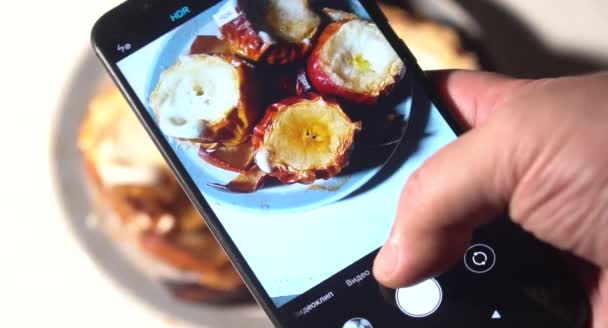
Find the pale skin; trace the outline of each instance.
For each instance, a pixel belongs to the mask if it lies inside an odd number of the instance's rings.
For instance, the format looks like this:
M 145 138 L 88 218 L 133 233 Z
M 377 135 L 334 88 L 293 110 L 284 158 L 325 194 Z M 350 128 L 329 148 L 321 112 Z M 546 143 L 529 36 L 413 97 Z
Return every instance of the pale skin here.
M 388 240 L 377 257 L 374 267 L 374 275 L 384 285 L 395 288 L 410 285 L 444 271 L 461 259 L 469 243 L 474 229 L 505 212 L 519 225 L 539 238 L 592 264 L 593 278 L 588 282 L 593 328 L 608 328 L 608 73 L 556 79 L 518 80 L 494 74 L 459 71 L 432 73 L 433 78 L 446 101 L 469 129 L 463 136 L 433 156 L 410 178 L 403 191 L 395 224 Z

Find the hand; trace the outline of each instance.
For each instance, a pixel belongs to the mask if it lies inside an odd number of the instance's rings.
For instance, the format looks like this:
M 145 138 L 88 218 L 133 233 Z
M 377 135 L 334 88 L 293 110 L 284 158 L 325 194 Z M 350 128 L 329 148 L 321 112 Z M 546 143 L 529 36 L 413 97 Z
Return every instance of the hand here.
M 507 211 L 516 223 L 542 240 L 585 259 L 597 266 L 599 273 L 590 294 L 593 313 L 593 328 L 608 327 L 608 73 L 577 77 L 539 80 L 516 80 L 494 74 L 457 71 L 435 73 L 435 79 L 444 97 L 471 129 L 460 138 L 430 158 L 409 180 L 402 194 L 396 221 L 389 239 L 377 257 L 373 273 L 381 283 L 394 288 L 410 285 L 444 271 L 461 258 L 470 242 L 473 230 L 478 226 Z

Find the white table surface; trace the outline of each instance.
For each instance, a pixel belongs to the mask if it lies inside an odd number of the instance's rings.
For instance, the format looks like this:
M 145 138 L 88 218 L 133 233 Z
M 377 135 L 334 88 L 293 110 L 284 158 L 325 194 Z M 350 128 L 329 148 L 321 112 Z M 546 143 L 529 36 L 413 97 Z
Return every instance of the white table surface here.
M 0 243 L 0 257 L 3 261 L 0 286 L 0 327 L 35 327 L 48 326 L 77 327 L 111 327 L 118 326 L 175 327 L 175 318 L 169 318 L 139 303 L 95 268 L 92 262 L 73 237 L 59 207 L 49 166 L 50 138 L 57 110 L 66 85 L 85 51 L 89 51 L 89 32 L 92 24 L 99 15 L 120 1 L 116 0 L 83 1 L 79 0 L 36 1 L 36 8 L 30 3 L 3 1 L 0 7 L 4 17 L 0 22 L 1 57 L 0 100 L 2 107 L 0 135 L 2 156 L 0 163 L 0 196 L 3 213 Z M 495 0 L 511 10 L 538 36 L 546 51 L 562 51 L 583 67 L 608 67 L 608 2 L 601 0 L 535 0 Z M 594 62 L 592 66 L 583 66 L 587 62 Z

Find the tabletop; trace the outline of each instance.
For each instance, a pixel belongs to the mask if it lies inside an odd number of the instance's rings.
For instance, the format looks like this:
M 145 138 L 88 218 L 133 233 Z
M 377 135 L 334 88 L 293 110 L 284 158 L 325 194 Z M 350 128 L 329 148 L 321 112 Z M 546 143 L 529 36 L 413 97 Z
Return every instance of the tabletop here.
M 3 156 L 0 165 L 3 233 L 0 239 L 0 258 L 4 261 L 0 284 L 2 311 L 0 317 L 0 327 L 38 327 L 44 325 L 71 327 L 106 327 L 119 326 L 174 327 L 177 321 L 142 304 L 98 270 L 73 236 L 59 205 L 51 171 L 49 167 L 54 123 L 66 86 L 89 49 L 90 28 L 97 17 L 121 1 L 115 0 L 81 1 L 77 0 L 56 0 L 50 1 L 1 3 L 0 10 L 7 14 L 0 22 L 3 50 L 1 54 L 3 77 L 0 81 L 3 109 L 0 132 Z M 496 0 L 492 1 L 458 0 L 459 4 L 474 15 L 488 45 L 488 51 L 498 70 L 519 76 L 532 77 L 578 73 L 608 68 L 608 19 L 608 2 L 601 0 L 570 1 L 566 0 Z M 415 1 L 421 6 L 425 5 L 423 1 Z

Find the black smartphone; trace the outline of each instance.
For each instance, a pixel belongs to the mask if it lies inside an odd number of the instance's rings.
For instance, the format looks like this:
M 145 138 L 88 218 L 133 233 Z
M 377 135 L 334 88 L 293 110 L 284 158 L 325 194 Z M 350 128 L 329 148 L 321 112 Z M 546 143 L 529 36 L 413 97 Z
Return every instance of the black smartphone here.
M 562 264 L 560 254 L 503 219 L 478 230 L 468 251 L 451 271 L 412 287 L 394 290 L 381 287 L 371 274 L 373 258 L 389 233 L 396 213 L 400 192 L 413 171 L 435 152 L 458 137 L 464 131 L 436 95 L 405 43 L 396 36 L 373 0 L 129 0 L 106 14 L 96 23 L 92 35 L 95 51 L 174 171 L 182 185 L 233 262 L 256 299 L 277 327 L 584 327 L 588 316 L 587 301 L 574 274 Z

